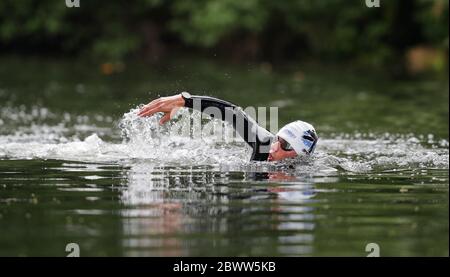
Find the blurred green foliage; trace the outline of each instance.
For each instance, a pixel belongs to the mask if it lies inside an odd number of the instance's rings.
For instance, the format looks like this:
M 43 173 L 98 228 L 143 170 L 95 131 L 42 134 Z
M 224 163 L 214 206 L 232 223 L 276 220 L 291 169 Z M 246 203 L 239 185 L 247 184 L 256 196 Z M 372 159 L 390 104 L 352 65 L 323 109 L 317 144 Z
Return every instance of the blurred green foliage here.
M 81 0 L 81 8 L 67 8 L 64 0 L 1 0 L 0 5 L 0 49 L 4 52 L 13 52 L 77 54 L 86 54 L 96 57 L 119 60 L 131 55 L 140 54 L 155 61 L 174 50 L 191 51 L 210 50 L 238 60 L 299 60 L 312 58 L 335 61 L 354 61 L 365 65 L 383 66 L 404 55 L 413 46 L 425 46 L 443 50 L 448 54 L 448 0 L 381 0 L 381 8 L 367 8 L 364 0 L 307 0 L 285 1 L 263 0 L 198 0 L 194 1 L 178 0 L 145 0 L 121 1 Z

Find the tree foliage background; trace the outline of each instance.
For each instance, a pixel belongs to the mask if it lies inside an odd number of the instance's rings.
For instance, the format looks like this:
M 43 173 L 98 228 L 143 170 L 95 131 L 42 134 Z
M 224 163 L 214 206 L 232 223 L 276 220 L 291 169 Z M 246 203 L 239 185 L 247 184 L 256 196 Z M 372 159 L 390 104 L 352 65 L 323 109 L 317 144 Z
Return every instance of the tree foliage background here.
M 381 0 L 381 8 L 367 8 L 364 0 L 289 0 L 285 1 L 265 0 L 144 0 L 120 1 L 81 0 L 81 8 L 67 8 L 64 0 L 1 0 L 0 5 L 0 49 L 2 53 L 21 53 L 76 56 L 84 55 L 98 59 L 121 60 L 135 56 L 144 57 L 150 61 L 158 61 L 174 54 L 210 52 L 236 61 L 263 60 L 278 62 L 314 59 L 330 61 L 347 62 L 381 67 L 403 58 L 416 46 L 440 52 L 434 66 L 442 68 L 446 67 L 448 52 L 448 0 Z M 413 57 L 428 55 L 413 53 Z

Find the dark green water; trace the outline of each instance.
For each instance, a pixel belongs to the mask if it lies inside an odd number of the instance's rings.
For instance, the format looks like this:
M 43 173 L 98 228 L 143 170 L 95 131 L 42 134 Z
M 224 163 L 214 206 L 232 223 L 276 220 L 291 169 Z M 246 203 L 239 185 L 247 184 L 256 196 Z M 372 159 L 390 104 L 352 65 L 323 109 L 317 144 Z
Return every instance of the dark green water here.
M 447 256 L 449 231 L 448 159 L 448 80 L 397 81 L 339 68 L 309 67 L 273 72 L 267 71 L 267 66 L 249 65 L 240 67 L 203 61 L 181 60 L 162 67 L 128 63 L 122 72 L 106 76 L 97 67 L 74 61 L 51 61 L 0 57 L 0 244 L 0 256 L 66 256 L 67 243 L 78 243 L 82 256 L 365 256 L 367 243 L 378 243 L 381 256 Z M 249 149 L 240 142 L 224 143 L 209 139 L 175 137 L 163 132 L 159 142 L 146 136 L 147 125 L 137 125 L 129 110 L 160 95 L 167 95 L 185 90 L 198 94 L 206 94 L 229 100 L 243 106 L 279 106 L 280 126 L 292 120 L 301 119 L 314 124 L 321 137 L 313 160 L 292 166 L 248 162 Z M 131 140 L 122 141 L 119 120 L 132 134 Z

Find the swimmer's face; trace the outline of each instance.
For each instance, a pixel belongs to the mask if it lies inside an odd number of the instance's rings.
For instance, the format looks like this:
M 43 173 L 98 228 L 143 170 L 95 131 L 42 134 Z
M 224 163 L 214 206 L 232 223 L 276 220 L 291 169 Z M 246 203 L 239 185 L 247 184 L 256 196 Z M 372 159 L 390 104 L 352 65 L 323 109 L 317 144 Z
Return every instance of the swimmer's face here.
M 293 150 L 286 150 L 282 149 L 287 147 L 283 147 L 286 143 L 282 138 L 278 137 L 271 145 L 271 147 L 269 153 L 268 161 L 276 161 L 288 158 L 293 158 L 297 156 L 296 152 L 292 149 Z

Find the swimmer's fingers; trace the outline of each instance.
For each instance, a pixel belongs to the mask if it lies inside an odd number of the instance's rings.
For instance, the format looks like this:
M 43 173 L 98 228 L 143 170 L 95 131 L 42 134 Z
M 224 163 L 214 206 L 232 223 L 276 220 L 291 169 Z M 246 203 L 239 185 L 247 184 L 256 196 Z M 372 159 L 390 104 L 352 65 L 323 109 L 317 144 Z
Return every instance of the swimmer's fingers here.
M 167 112 L 164 108 L 162 104 L 159 103 L 161 102 L 155 102 L 149 104 L 141 110 L 138 114 L 138 116 L 145 117 L 150 116 L 158 112 Z
M 143 107 L 138 113 L 138 116 L 143 116 L 143 114 L 148 112 L 149 111 L 157 107 L 157 105 L 161 102 L 161 98 L 159 98 L 152 101 L 148 104 Z
M 179 94 L 174 96 L 166 97 L 162 97 L 151 102 L 145 106 L 139 111 L 138 116 L 144 117 L 153 115 L 154 113 L 161 112 L 167 113 L 168 112 L 172 112 L 172 110 L 176 108 L 183 107 L 184 105 L 184 101 Z
M 147 108 L 147 109 L 143 111 L 138 114 L 141 117 L 146 117 L 151 116 L 156 113 L 159 112 L 163 112 L 159 106 L 151 108 Z
M 171 110 L 169 114 L 169 112 L 165 113 L 163 117 L 162 117 L 159 122 L 162 126 L 164 124 L 175 116 L 176 112 L 180 109 L 179 108 L 175 108 Z
M 162 125 L 166 123 L 166 122 L 170 120 L 170 113 L 165 113 L 163 117 L 161 118 L 159 122 L 161 126 Z
M 142 114 L 146 112 L 147 110 L 148 112 L 148 108 L 145 106 L 138 112 L 138 116 L 142 116 Z
M 145 105 L 140 111 L 139 109 L 138 116 L 142 116 L 142 115 L 150 110 L 150 109 L 149 105 Z

